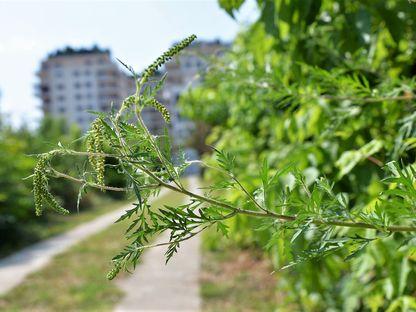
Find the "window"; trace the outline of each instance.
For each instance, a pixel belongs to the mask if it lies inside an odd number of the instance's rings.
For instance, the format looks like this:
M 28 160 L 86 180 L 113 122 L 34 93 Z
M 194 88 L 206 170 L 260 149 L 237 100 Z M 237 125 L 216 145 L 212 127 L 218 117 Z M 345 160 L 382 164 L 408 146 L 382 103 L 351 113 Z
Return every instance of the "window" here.
M 81 87 L 81 83 L 79 82 L 75 82 L 74 85 L 75 88 L 78 89 Z
M 82 95 L 80 94 L 76 94 L 75 97 L 76 100 L 81 100 L 82 99 Z
M 58 111 L 59 109 L 59 113 L 65 113 L 66 112 L 66 108 L 64 107 L 59 107 Z
M 88 81 L 86 82 L 85 83 L 85 87 L 90 88 L 92 85 L 93 84 L 89 81 Z
M 81 73 L 77 70 L 74 70 L 73 72 L 73 76 L 78 77 L 80 74 Z
M 63 77 L 64 75 L 63 71 L 60 69 L 55 69 L 53 73 L 54 76 L 57 77 Z
M 57 98 L 57 100 L 61 102 L 64 101 L 65 101 L 65 96 L 61 95 L 60 94 Z
M 64 90 L 65 88 L 64 84 L 57 84 L 56 87 L 58 90 Z
M 48 93 L 49 91 L 49 86 L 47 85 L 39 85 L 39 90 L 43 93 Z

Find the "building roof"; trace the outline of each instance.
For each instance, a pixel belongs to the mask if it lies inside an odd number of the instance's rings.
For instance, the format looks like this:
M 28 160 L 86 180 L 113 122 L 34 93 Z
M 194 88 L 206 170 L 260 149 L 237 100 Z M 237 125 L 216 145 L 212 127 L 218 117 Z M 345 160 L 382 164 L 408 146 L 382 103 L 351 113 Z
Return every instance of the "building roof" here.
M 87 54 L 110 54 L 110 50 L 101 48 L 99 46 L 95 45 L 90 48 L 75 48 L 68 46 L 61 49 L 59 49 L 53 52 L 48 54 L 48 58 L 51 58 L 61 56 L 77 56 Z
M 197 40 L 193 42 L 190 46 L 192 47 L 209 46 L 221 46 L 228 47 L 232 44 L 229 42 L 224 42 L 219 39 L 216 39 L 212 40 Z M 181 41 L 176 41 L 172 44 L 175 45 L 177 44 Z

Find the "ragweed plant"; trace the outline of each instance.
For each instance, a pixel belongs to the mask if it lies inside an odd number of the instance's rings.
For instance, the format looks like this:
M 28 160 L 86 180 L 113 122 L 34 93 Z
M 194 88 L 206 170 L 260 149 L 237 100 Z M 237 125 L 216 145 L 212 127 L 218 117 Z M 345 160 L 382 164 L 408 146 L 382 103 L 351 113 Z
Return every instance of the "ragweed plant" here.
M 69 211 L 63 208 L 57 201 L 53 196 L 48 189 L 48 180 L 47 171 L 48 163 L 50 159 L 54 153 L 52 152 L 47 154 L 41 155 L 39 156 L 38 161 L 34 169 L 33 182 L 33 188 L 35 208 L 36 215 L 39 216 L 42 214 L 45 205 L 49 206 L 50 208 L 59 213 L 68 215 Z
M 91 124 L 91 128 L 88 134 L 86 140 L 87 148 L 87 152 L 91 154 L 88 155 L 89 161 L 95 172 L 97 184 L 104 185 L 104 180 L 105 166 L 104 168 L 105 160 L 105 156 L 101 155 L 104 151 L 104 146 L 105 134 L 103 122 L 99 117 Z
M 60 213 L 66 213 L 53 198 L 48 189 L 48 177 L 65 178 L 81 184 L 83 188 L 90 187 L 109 191 L 132 192 L 138 201 L 117 220 L 131 220 L 125 233 L 130 243 L 113 260 L 114 267 L 108 274 L 107 278 L 112 279 L 122 270 L 133 268 L 146 248 L 167 245 L 166 262 L 174 255 L 182 242 L 191 238 L 209 227 L 215 227 L 226 236 L 228 232 L 226 221 L 239 215 L 264 219 L 263 227 L 275 231 L 268 245 L 275 243 L 273 238 L 290 233 L 293 245 L 299 236 L 308 233 L 313 237 L 303 253 L 287 266 L 310 258 L 323 256 L 342 248 L 348 250 L 350 259 L 369 244 L 397 232 L 408 238 L 416 231 L 416 191 L 415 166 L 400 166 L 394 161 L 385 166 L 386 178 L 383 182 L 389 184 L 389 191 L 380 194 L 375 203 L 361 209 L 350 209 L 348 196 L 335 192 L 333 183 L 322 177 L 311 183 L 307 181 L 302 172 L 296 169 L 296 164 L 290 164 L 278 170 L 271 168 L 265 160 L 259 165 L 258 186 L 250 189 L 239 180 L 235 170 L 238 165 L 236 156 L 216 149 L 217 165 L 207 164 L 201 161 L 189 161 L 182 157 L 180 162 L 174 161 L 169 135 L 154 136 L 146 127 L 141 115 L 144 108 L 150 106 L 158 110 L 169 123 L 169 111 L 154 98 L 164 79 L 154 85 L 147 82 L 157 69 L 189 45 L 196 37 L 190 36 L 166 52 L 139 75 L 131 68 L 126 66 L 135 78 L 136 92 L 124 100 L 118 111 L 99 116 L 92 124 L 87 136 L 87 148 L 85 152 L 72 150 L 61 146 L 53 151 L 40 155 L 33 177 L 36 213 L 41 214 L 43 205 L 47 204 Z M 194 162 L 218 171 L 223 177 L 222 181 L 206 188 L 203 196 L 192 191 L 182 184 L 180 177 L 184 170 Z M 64 157 L 87 157 L 92 168 L 84 170 L 79 177 L 70 176 L 53 168 L 50 161 L 57 155 Z M 162 187 L 185 195 L 190 199 L 188 203 L 174 207 L 168 206 L 158 209 L 151 208 L 149 198 L 158 195 Z M 127 181 L 127 188 L 120 188 L 104 184 L 105 158 L 115 158 L 117 170 L 122 173 Z M 238 204 L 229 203 L 222 195 L 230 189 L 239 190 L 245 199 Z M 171 234 L 167 242 L 155 245 L 149 243 L 153 237 L 167 231 Z M 360 152 L 358 157 L 370 157 L 373 145 L 368 153 Z M 341 229 L 352 229 L 354 232 L 346 232 Z

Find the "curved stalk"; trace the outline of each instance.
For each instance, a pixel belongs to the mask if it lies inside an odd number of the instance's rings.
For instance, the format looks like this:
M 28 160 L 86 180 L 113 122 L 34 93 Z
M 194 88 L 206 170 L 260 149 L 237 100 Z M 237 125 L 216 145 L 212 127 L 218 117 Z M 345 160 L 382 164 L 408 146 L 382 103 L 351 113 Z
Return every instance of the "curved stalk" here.
M 171 190 L 188 196 L 195 199 L 227 209 L 237 214 L 242 214 L 257 217 L 271 218 L 283 221 L 296 221 L 297 217 L 283 214 L 277 214 L 269 210 L 265 209 L 261 212 L 252 210 L 242 209 L 215 199 L 194 193 L 182 187 L 175 186 L 164 181 L 141 165 L 136 164 L 137 168 L 141 170 L 150 177 L 158 182 L 157 184 L 146 185 L 139 187 L 143 189 L 150 188 L 156 188 L 162 186 Z M 314 219 L 311 223 L 318 225 L 322 225 L 337 226 L 353 228 L 371 229 L 380 230 L 380 228 L 372 224 L 362 222 L 340 221 L 329 221 Z M 131 189 L 125 188 L 120 188 L 108 186 L 103 186 L 73 177 L 52 169 L 56 176 L 68 179 L 78 183 L 83 183 L 95 188 L 104 189 L 111 191 L 122 191 L 126 192 Z M 416 226 L 391 225 L 383 228 L 386 232 L 416 232 Z M 64 154 L 83 156 L 87 156 L 91 153 L 66 150 Z M 119 157 L 119 155 L 109 154 L 96 154 L 100 156 Z

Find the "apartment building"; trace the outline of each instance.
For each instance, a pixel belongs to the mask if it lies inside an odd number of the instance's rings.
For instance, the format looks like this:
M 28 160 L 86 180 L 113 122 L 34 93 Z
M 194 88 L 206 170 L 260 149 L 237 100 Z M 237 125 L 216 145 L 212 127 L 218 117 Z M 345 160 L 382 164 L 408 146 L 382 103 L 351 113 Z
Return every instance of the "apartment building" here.
M 41 81 L 37 87 L 37 93 L 42 101 L 42 108 L 45 114 L 64 118 L 69 124 L 76 123 L 85 131 L 95 117 L 87 111 L 109 112 L 112 104 L 117 109 L 123 99 L 135 91 L 135 84 L 133 78 L 126 74 L 112 58 L 109 50 L 100 48 L 95 46 L 89 49 L 74 49 L 69 47 L 51 53 L 42 63 L 38 75 Z M 194 128 L 194 123 L 181 116 L 177 104 L 180 94 L 188 88 L 198 85 L 210 62 L 210 58 L 220 56 L 228 46 L 218 41 L 201 41 L 193 44 L 172 60 L 166 64 L 164 70 L 155 74 L 148 84 L 155 84 L 167 72 L 165 83 L 158 95 L 159 101 L 163 103 L 171 113 L 171 122 L 169 126 L 175 145 L 186 145 Z M 143 118 L 150 131 L 155 134 L 161 134 L 166 125 L 159 112 L 150 107 L 143 110 Z
M 65 118 L 69 124 L 76 123 L 85 131 L 95 116 L 88 113 L 89 110 L 106 112 L 111 110 L 111 105 L 118 107 L 123 99 L 134 91 L 134 80 L 121 70 L 112 58 L 108 49 L 103 49 L 96 46 L 89 49 L 74 49 L 69 47 L 52 53 L 42 62 L 38 75 L 40 82 L 37 88 L 37 95 L 42 99 L 42 108 L 45 114 Z

